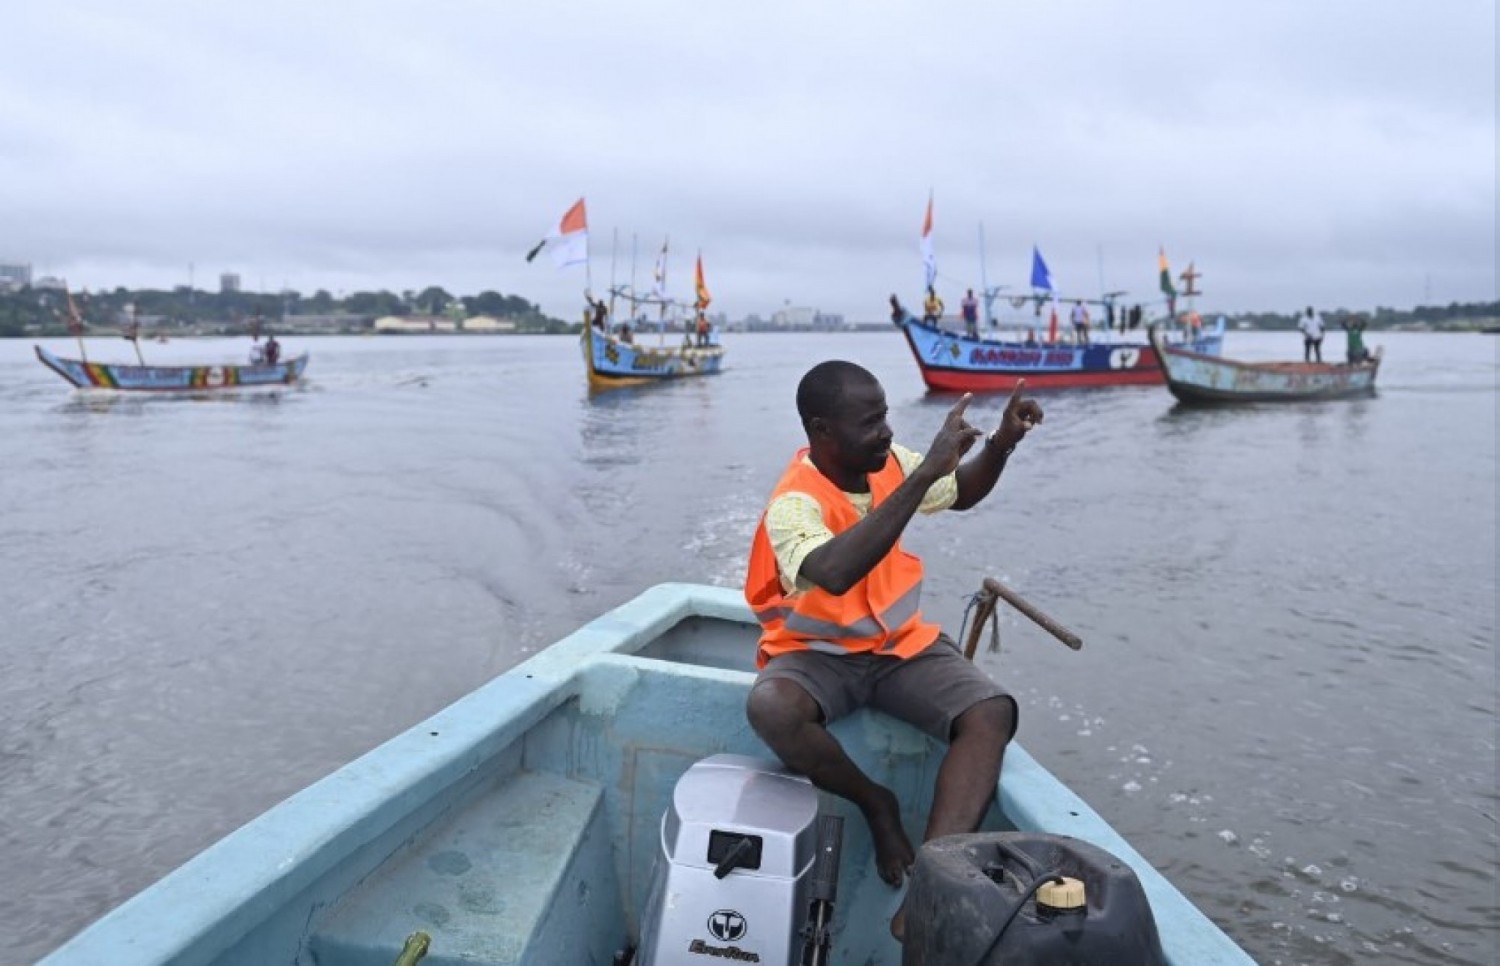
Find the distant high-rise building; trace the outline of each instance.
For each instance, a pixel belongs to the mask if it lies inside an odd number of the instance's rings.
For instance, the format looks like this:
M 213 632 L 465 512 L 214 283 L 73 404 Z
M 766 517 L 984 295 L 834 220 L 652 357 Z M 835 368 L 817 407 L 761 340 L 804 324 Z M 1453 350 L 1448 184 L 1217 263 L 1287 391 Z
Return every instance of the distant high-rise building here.
M 241 291 L 241 279 L 239 273 L 222 273 L 220 277 L 220 292 L 225 294 L 232 293 L 237 293 Z
M 19 263 L 0 263 L 0 289 L 23 287 L 32 284 L 32 265 Z

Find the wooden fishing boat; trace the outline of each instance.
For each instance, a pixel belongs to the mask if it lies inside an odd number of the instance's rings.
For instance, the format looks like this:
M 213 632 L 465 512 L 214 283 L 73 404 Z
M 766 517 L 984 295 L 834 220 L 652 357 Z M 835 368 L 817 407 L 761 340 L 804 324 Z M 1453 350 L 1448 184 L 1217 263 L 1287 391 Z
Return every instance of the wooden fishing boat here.
M 907 315 L 896 324 L 904 334 L 928 390 L 944 392 L 995 392 L 1012 390 L 1019 379 L 1025 379 L 1028 389 L 1097 387 L 1131 385 L 1159 385 L 1165 380 L 1157 352 L 1148 341 L 1131 338 L 1083 344 L 1060 342 L 1005 340 L 971 336 L 936 326 Z M 1193 340 L 1178 336 L 1195 353 L 1211 356 L 1221 351 L 1224 329 L 1222 321 Z
M 582 346 L 590 387 L 609 388 L 650 383 L 685 377 L 716 374 L 721 371 L 724 347 L 717 343 L 701 346 L 647 346 L 622 340 L 605 334 L 591 326 L 585 326 L 582 337 Z
M 653 857 L 660 858 L 676 787 L 708 756 L 770 757 L 744 718 L 758 629 L 738 590 L 665 583 L 597 618 L 459 701 L 261 815 L 94 924 L 43 961 L 48 966 L 183 964 L 392 966 L 405 949 L 427 948 L 428 964 L 604 964 L 637 941 L 652 895 Z M 1173 964 L 1247 964 L 1251 959 L 1086 804 L 1015 744 L 1005 758 L 1000 794 L 986 826 L 1063 833 L 1102 847 L 1134 869 L 1149 898 L 1166 959 Z M 829 964 L 897 966 L 902 952 L 884 927 L 899 898 L 874 872 L 868 833 L 850 805 L 821 794 L 818 808 L 846 818 Z M 897 792 L 908 829 L 921 830 L 942 748 L 922 733 L 867 709 L 832 726 L 852 757 L 878 781 Z M 679 961 L 785 962 L 752 951 L 757 927 L 727 911 L 693 923 L 705 940 L 683 940 Z M 740 878 L 747 887 L 766 880 L 758 875 Z M 742 942 L 718 946 L 708 934 Z
M 1321 400 L 1346 398 L 1373 394 L 1383 350 L 1378 346 L 1367 361 L 1357 364 L 1313 363 L 1294 361 L 1266 362 L 1245 362 L 1199 353 L 1188 348 L 1167 344 L 1153 327 L 1149 335 L 1161 359 L 1168 388 L 1179 401 L 1190 404 L 1211 404 Z
M 301 378 L 310 359 L 307 354 L 274 363 L 195 365 L 141 365 L 87 361 L 60 357 L 39 346 L 34 346 L 36 353 L 41 362 L 76 387 L 129 391 L 174 392 L 200 392 L 289 385 Z

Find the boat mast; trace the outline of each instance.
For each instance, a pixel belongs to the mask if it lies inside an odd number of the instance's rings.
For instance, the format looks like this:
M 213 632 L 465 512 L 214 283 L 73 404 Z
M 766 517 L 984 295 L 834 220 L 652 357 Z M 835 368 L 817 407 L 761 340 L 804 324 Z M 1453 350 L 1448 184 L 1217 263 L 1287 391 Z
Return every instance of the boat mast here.
M 128 338 L 132 343 L 140 365 L 145 365 L 138 341 L 139 327 L 136 304 L 132 302 L 127 306 L 130 318 L 128 325 Z
M 998 324 L 993 313 L 993 301 L 1006 286 L 999 286 L 991 287 L 987 280 L 987 261 L 985 249 L 984 223 L 980 222 L 978 227 L 979 239 L 981 283 L 981 292 L 983 300 L 985 321 L 987 327 L 992 329 L 997 328 Z
M 981 287 L 984 303 L 985 324 L 987 328 L 993 328 L 994 324 L 991 308 L 992 297 L 990 293 L 987 278 L 984 226 L 982 220 L 978 225 L 979 257 L 980 263 Z
M 612 318 L 615 310 L 616 288 L 616 269 L 618 238 L 618 230 L 616 226 L 612 233 L 611 260 L 611 270 L 609 292 L 610 296 L 609 309 L 609 314 Z
M 86 352 L 83 340 L 84 325 L 82 317 L 77 308 L 70 291 L 65 284 L 64 288 L 68 318 L 68 328 L 77 340 L 80 352 L 80 357 L 83 362 L 87 363 Z

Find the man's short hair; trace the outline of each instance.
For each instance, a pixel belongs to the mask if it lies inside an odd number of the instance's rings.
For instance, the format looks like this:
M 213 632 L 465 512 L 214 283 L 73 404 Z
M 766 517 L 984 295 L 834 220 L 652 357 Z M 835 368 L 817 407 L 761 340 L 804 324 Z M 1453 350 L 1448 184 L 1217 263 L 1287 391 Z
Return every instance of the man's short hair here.
M 844 360 L 829 360 L 816 365 L 805 374 L 799 383 L 796 400 L 799 415 L 805 426 L 813 417 L 829 417 L 840 403 L 847 387 L 860 383 L 879 383 L 874 375 L 859 365 Z

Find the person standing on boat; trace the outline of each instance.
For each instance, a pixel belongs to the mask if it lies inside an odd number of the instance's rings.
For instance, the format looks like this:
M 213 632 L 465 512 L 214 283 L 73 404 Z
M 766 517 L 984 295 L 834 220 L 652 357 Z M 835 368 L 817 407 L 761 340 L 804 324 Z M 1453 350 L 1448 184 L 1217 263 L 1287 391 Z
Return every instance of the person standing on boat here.
M 592 325 L 603 334 L 608 334 L 608 318 L 609 312 L 608 307 L 602 299 L 595 300 L 586 295 L 592 310 Z
M 263 358 L 266 365 L 273 365 L 277 364 L 280 354 L 280 345 L 273 334 L 269 334 L 263 350 Z
M 1370 354 L 1363 341 L 1363 333 L 1366 327 L 1366 320 L 1360 316 L 1349 316 L 1342 321 L 1341 326 L 1346 332 L 1346 357 L 1348 365 L 1358 365 L 1370 359 Z
M 893 442 L 885 394 L 876 376 L 848 361 L 827 361 L 806 372 L 797 389 L 797 408 L 810 445 L 795 455 L 776 486 L 752 540 L 745 587 L 747 601 L 763 627 L 756 656 L 759 674 L 746 703 L 751 727 L 789 768 L 857 806 L 870 826 L 878 874 L 893 887 L 900 885 L 916 854 L 901 824 L 898 799 L 891 790 L 875 783 L 851 760 L 826 726 L 865 705 L 884 711 L 950 745 L 939 771 L 924 840 L 976 830 L 995 793 L 1004 751 L 1016 728 L 1018 711 L 1015 699 L 965 658 L 954 642 L 919 611 L 923 564 L 900 546 L 900 537 L 916 513 L 970 509 L 992 492 L 1011 454 L 1044 413 L 1035 400 L 1021 397 L 1022 381 L 1012 393 L 997 428 L 986 437 L 964 419 L 972 396 L 967 394 L 952 408 L 924 456 Z M 890 928 L 900 939 L 905 919 L 899 911 Z
M 961 302 L 961 314 L 965 327 L 966 335 L 971 338 L 978 338 L 978 303 L 971 288 L 969 288 Z
M 937 296 L 933 287 L 929 286 L 927 290 L 927 295 L 924 301 L 924 311 L 923 322 L 933 326 L 937 326 L 944 312 L 944 302 Z
M 1089 312 L 1082 300 L 1075 303 L 1071 315 L 1071 319 L 1074 330 L 1076 342 L 1081 345 L 1089 344 Z
M 1321 345 L 1324 334 L 1324 322 L 1310 305 L 1306 310 L 1305 315 L 1299 320 L 1298 327 L 1304 334 L 1304 362 L 1315 361 L 1321 363 Z

